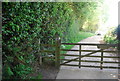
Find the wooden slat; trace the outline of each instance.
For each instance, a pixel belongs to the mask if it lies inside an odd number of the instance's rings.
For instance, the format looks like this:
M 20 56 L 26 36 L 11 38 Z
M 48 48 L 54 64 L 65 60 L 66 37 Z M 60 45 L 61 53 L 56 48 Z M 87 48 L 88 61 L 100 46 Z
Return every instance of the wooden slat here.
M 85 43 L 62 43 L 60 44 L 69 45 L 92 45 L 97 46 L 95 45 L 100 45 L 113 46 L 117 46 L 117 44 L 97 44 Z
M 81 60 L 81 62 L 93 62 L 102 63 L 100 62 L 105 63 L 120 63 L 120 62 L 116 62 L 110 61 L 97 61 L 85 60 Z M 76 61 L 78 61 L 77 59 Z
M 60 65 L 69 66 L 78 66 L 80 65 L 70 64 L 62 64 Z
M 67 54 L 61 54 L 61 56 L 79 56 L 79 55 Z
M 120 58 L 120 57 L 116 56 L 103 56 L 103 58 Z M 75 57 L 80 55 L 67 54 L 61 54 L 61 56 L 75 56 Z M 92 57 L 101 58 L 101 56 L 85 56 L 88 57 Z M 81 55 L 82 58 L 84 55 Z
M 102 51 L 105 52 L 112 53 L 116 53 L 120 51 Z
M 67 62 L 61 63 L 63 64 L 70 63 L 68 62 L 74 61 L 80 58 L 75 58 L 73 59 L 68 59 Z M 64 59 L 59 59 L 62 60 L 66 60 Z
M 61 49 L 61 51 L 80 51 L 76 49 L 75 49 Z M 102 51 L 94 50 L 80 50 L 82 52 L 94 52 L 95 51 L 100 52 Z
M 112 68 L 113 69 L 120 69 L 120 67 L 116 67 L 108 66 L 103 66 L 101 67 L 110 69 Z M 100 68 L 100 66 L 96 66 L 86 65 L 81 65 L 81 67 L 89 67 Z
M 81 50 L 81 52 L 93 52 L 98 51 L 96 52 L 101 52 L 101 50 L 97 51 L 99 50 Z M 72 49 L 61 49 L 61 51 L 78 51 L 80 50 Z M 104 52 L 114 53 L 115 52 L 115 53 L 120 51 L 103 51 Z
M 85 55 L 82 55 L 81 58 L 84 57 L 91 55 L 99 51 L 100 51 L 102 50 L 99 50 L 92 52 Z
M 80 50 L 83 52 L 92 52 L 96 51 L 100 52 L 102 51 L 95 50 Z M 115 52 L 115 53 L 119 51 L 103 51 L 104 52 L 114 53 Z
M 63 63 L 64 64 L 68 63 L 75 60 L 80 59 L 78 58 L 80 57 L 69 60 L 68 61 Z M 82 56 L 81 58 L 87 56 L 91 55 L 92 54 L 97 52 L 97 51 L 93 51 L 95 52 L 89 53 L 87 54 Z M 97 50 L 99 51 L 101 50 Z
M 59 49 L 62 51 L 78 51 L 80 50 L 70 49 Z
M 78 62 L 78 60 L 77 59 L 79 58 L 74 58 L 72 59 L 59 59 L 65 61 L 70 61 L 71 62 L 72 61 L 77 61 Z M 70 63 L 68 62 L 66 62 L 68 63 Z
M 80 50 L 83 52 L 93 52 L 98 51 L 96 52 L 101 52 L 101 50 Z
M 49 57 L 45 56 L 44 58 L 56 59 L 54 58 L 56 57 Z
M 120 57 L 114 56 L 103 56 L 103 58 L 120 58 Z M 88 57 L 92 57 L 101 58 L 101 56 L 85 56 Z M 67 56 L 67 55 L 66 54 L 66 56 Z
M 120 69 L 120 67 L 116 67 L 108 66 L 103 66 L 103 68 L 112 69 L 110 68 L 115 69 Z M 81 67 L 91 67 L 96 68 L 100 68 L 100 66 L 96 66 L 86 65 L 81 65 Z M 68 64 L 63 64 L 65 65 L 62 64 L 60 65 L 67 66 L 76 66 L 74 67 L 78 66 L 77 67 L 80 65 Z
M 98 61 L 86 60 L 81 60 L 81 62 L 90 62 L 101 63 L 101 62 L 106 63 L 120 63 L 120 62 L 116 62 L 108 61 Z M 71 59 L 62 59 L 60 60 L 68 61 Z M 78 62 L 80 61 L 78 60 L 72 60 Z
M 55 51 L 44 50 L 40 50 L 40 52 L 46 52 L 51 53 L 55 53 Z
M 54 44 L 40 44 L 42 46 L 46 46 L 53 47 L 57 46 Z

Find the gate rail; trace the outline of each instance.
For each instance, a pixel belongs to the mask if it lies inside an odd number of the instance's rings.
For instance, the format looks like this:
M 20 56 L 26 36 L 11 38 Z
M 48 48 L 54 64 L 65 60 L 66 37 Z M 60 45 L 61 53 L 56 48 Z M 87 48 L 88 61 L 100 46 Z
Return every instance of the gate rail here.
M 41 44 L 39 45 L 51 47 L 55 47 L 55 50 L 49 51 L 51 50 L 40 50 L 40 52 L 55 53 L 55 56 L 51 57 L 47 57 L 47 58 L 51 58 L 55 59 L 55 66 L 59 68 L 61 66 L 59 65 L 70 66 L 78 66 L 79 68 L 84 67 L 91 67 L 103 69 L 103 68 L 107 68 L 120 69 L 120 66 L 116 67 L 112 66 L 103 66 L 103 63 L 111 63 L 115 64 L 118 63 L 116 64 L 120 63 L 120 62 L 108 61 L 103 61 L 103 58 L 116 58 L 120 59 L 120 55 L 119 57 L 117 56 L 104 56 L 104 54 L 102 53 L 107 52 L 112 53 L 116 53 L 120 52 L 120 51 L 107 51 L 103 49 L 97 50 L 82 50 L 81 47 L 83 45 L 94 46 L 98 46 L 102 47 L 102 46 L 107 48 L 112 47 L 117 47 L 117 44 L 97 44 L 83 43 L 61 43 L 61 41 L 58 37 L 58 39 L 56 39 L 56 43 L 54 44 Z M 79 45 L 79 50 L 73 49 L 60 49 L 61 44 L 62 45 Z M 80 59 L 84 57 L 90 57 L 101 58 L 101 60 L 99 61 L 83 60 Z M 89 62 L 100 63 L 100 66 L 83 65 L 81 65 L 81 62 Z M 60 54 L 61 51 L 78 51 L 79 53 L 79 55 L 69 54 Z M 72 56 L 77 58 L 71 59 L 60 59 L 61 56 Z M 78 65 L 70 64 L 66 64 L 72 61 L 76 61 L 80 63 Z M 92 54 L 97 53 L 97 52 L 101 52 L 101 56 L 92 56 Z M 90 53 L 89 53 L 85 55 L 81 55 L 81 52 L 92 52 Z M 61 63 L 59 62 L 62 61 L 67 61 L 63 63 Z
M 65 62 L 60 64 L 60 65 L 71 66 L 79 66 L 79 68 L 84 67 L 91 67 L 103 69 L 103 68 L 107 68 L 120 69 L 119 65 L 118 67 L 108 66 L 103 66 L 103 63 L 116 63 L 114 64 L 118 63 L 116 64 L 120 63 L 120 62 L 108 61 L 103 61 L 103 58 L 116 58 L 120 59 L 120 57 L 116 56 L 104 56 L 103 54 L 104 52 L 115 53 L 120 52 L 118 51 L 105 51 L 104 49 L 96 50 L 81 50 L 81 46 L 84 45 L 94 46 L 98 46 L 106 48 L 113 47 L 117 47 L 117 44 L 97 44 L 83 43 L 62 43 L 60 44 L 67 45 L 79 45 L 79 50 L 71 49 L 61 49 L 61 51 L 79 51 L 79 55 L 67 54 L 61 54 L 61 56 L 75 56 L 73 57 L 79 56 L 77 58 L 71 59 L 59 59 L 65 61 L 67 62 Z M 96 61 L 86 60 L 82 60 L 80 59 L 84 57 L 92 57 L 101 58 L 101 61 Z M 89 62 L 100 63 L 100 66 L 96 66 L 86 65 L 81 65 L 81 62 Z M 80 63 L 78 65 L 70 64 L 66 64 L 72 61 L 76 61 Z M 89 56 L 95 53 L 97 52 L 101 52 L 101 56 Z M 89 53 L 85 55 L 81 55 L 81 52 L 92 52 L 90 53 Z

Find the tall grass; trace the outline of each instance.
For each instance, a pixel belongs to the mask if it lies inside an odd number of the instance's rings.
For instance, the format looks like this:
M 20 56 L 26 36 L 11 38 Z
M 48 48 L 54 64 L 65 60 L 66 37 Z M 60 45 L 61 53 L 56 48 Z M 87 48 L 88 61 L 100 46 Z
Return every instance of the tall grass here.
M 78 36 L 76 37 L 72 37 L 74 38 L 69 41 L 66 43 L 75 43 L 80 42 L 80 41 L 89 37 L 94 36 L 94 34 L 93 33 L 80 31 L 79 34 L 75 34 Z M 75 45 L 64 45 L 63 47 L 63 45 L 61 46 L 65 49 L 70 49 Z M 72 41 L 73 42 L 71 42 L 71 41 Z
M 93 33 L 85 32 L 82 31 L 80 32 L 77 34 L 76 33 L 77 37 L 74 38 L 74 36 L 72 40 L 71 38 L 72 42 L 72 43 L 76 43 L 81 41 L 82 40 L 92 36 L 94 36 L 94 34 Z M 61 49 L 70 49 L 75 45 L 61 45 Z M 66 51 L 61 51 L 61 54 L 66 54 L 68 52 Z M 59 57 L 62 59 L 64 59 L 64 56 Z M 68 43 L 71 43 L 71 41 L 68 41 Z

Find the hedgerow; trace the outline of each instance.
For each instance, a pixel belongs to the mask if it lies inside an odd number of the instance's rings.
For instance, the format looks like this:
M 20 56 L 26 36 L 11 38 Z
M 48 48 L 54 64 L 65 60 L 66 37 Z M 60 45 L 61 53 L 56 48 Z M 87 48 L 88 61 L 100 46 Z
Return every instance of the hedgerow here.
M 82 26 L 81 24 L 82 24 L 89 19 L 92 19 L 93 21 L 92 17 L 89 16 L 92 15 L 92 14 L 96 4 L 95 3 L 72 3 L 68 2 L 66 3 L 62 3 L 38 2 L 3 2 L 2 5 L 2 14 L 3 12 L 2 19 L 2 39 L 3 39 L 2 43 L 3 63 L 3 79 L 16 78 L 20 78 L 24 79 L 28 78 L 27 75 L 33 71 L 30 65 L 35 62 L 37 57 L 38 57 L 38 53 L 41 55 L 38 51 L 40 48 L 44 48 L 44 47 L 39 45 L 39 43 L 42 43 L 51 44 L 55 43 L 55 37 L 56 32 L 61 38 L 63 43 L 64 42 L 68 42 L 66 41 L 73 42 L 73 37 L 76 37 L 79 32 L 79 30 L 82 30 Z M 79 23 L 81 26 L 77 26 L 76 28 L 73 28 L 73 23 L 75 22 Z M 92 8 L 91 10 L 88 8 Z M 96 23 L 92 24 L 95 25 L 95 24 Z

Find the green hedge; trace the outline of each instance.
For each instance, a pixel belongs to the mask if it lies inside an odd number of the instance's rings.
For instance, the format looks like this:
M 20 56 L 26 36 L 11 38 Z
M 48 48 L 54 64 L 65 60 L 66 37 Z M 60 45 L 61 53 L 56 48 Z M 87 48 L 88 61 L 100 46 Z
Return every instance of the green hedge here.
M 73 26 L 73 23 L 77 22 L 79 25 L 83 23 L 83 19 L 89 19 L 86 17 L 90 17 L 90 15 L 88 15 L 88 12 L 91 14 L 92 14 L 92 11 L 89 11 L 91 12 L 87 11 L 91 9 L 87 8 L 91 6 L 91 8 L 96 7 L 95 4 L 95 3 L 69 3 L 71 2 L 65 3 L 59 3 L 37 2 L 3 2 L 2 5 L 2 14 L 3 12 L 2 21 L 2 35 L 3 43 L 2 41 L 3 50 L 2 48 L 3 58 L 3 79 L 6 78 L 21 78 L 23 79 L 28 78 L 27 75 L 33 71 L 30 65 L 30 64 L 34 63 L 39 55 L 38 56 L 38 51 L 40 47 L 39 45 L 39 41 L 42 43 L 47 43 L 51 44 L 55 42 L 55 34 L 58 33 L 62 40 L 62 42 L 67 42 L 67 41 L 71 42 L 76 41 L 72 39 L 79 33 L 80 26 Z M 86 9 L 86 12 L 83 10 Z M 43 47 L 41 46 L 41 48 L 45 48 Z

